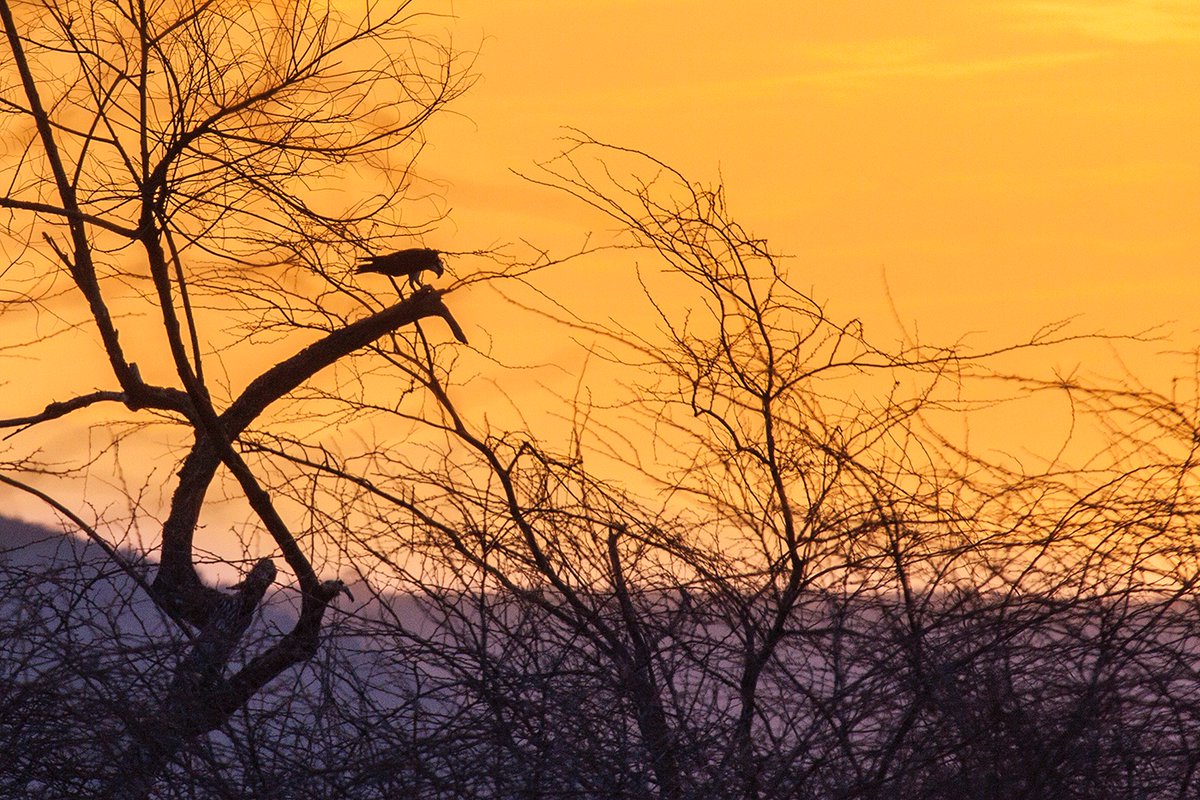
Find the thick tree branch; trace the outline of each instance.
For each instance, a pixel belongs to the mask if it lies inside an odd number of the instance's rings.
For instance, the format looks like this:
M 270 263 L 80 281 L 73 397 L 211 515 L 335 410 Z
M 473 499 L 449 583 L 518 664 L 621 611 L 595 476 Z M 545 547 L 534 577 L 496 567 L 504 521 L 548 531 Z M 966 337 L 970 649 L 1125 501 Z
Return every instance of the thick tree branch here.
M 0 197 L 0 208 L 30 211 L 61 217 L 69 221 L 83 222 L 134 240 L 139 232 L 134 228 L 112 222 L 102 217 L 84 212 L 77 208 L 71 209 L 61 207 L 46 203 L 21 200 L 9 197 Z
M 42 422 L 62 417 L 74 411 L 104 402 L 125 402 L 127 397 L 126 392 L 108 391 L 99 391 L 76 397 L 64 401 L 50 402 L 41 413 L 19 417 L 0 419 L 0 428 L 14 428 L 23 429 Z M 5 439 L 15 435 L 19 430 L 8 434 Z
M 153 408 L 165 411 L 173 411 L 191 419 L 192 409 L 187 395 L 176 389 L 149 385 L 144 383 L 136 386 L 132 392 L 101 390 L 62 401 L 51 402 L 40 413 L 19 417 L 0 419 L 0 428 L 17 428 L 3 438 L 10 438 L 23 430 L 40 423 L 63 417 L 72 412 L 98 404 L 108 402 L 122 403 L 132 410 L 143 408 Z M 136 365 L 132 365 L 136 374 Z
M 380 337 L 425 317 L 442 316 L 446 309 L 439 292 L 426 288 L 390 307 L 328 334 L 289 358 L 269 369 L 251 383 L 219 418 L 219 424 L 227 443 L 233 440 L 271 404 L 298 387 L 322 369 Z M 197 625 L 204 625 L 209 604 L 215 597 L 210 590 L 200 584 L 192 562 L 192 540 L 206 492 L 222 459 L 217 445 L 199 436 L 179 473 L 179 483 L 172 501 L 170 514 L 164 524 L 162 559 L 155 586 L 162 593 L 164 601 L 178 604 L 180 613 Z M 290 564 L 299 552 L 293 551 L 288 559 Z

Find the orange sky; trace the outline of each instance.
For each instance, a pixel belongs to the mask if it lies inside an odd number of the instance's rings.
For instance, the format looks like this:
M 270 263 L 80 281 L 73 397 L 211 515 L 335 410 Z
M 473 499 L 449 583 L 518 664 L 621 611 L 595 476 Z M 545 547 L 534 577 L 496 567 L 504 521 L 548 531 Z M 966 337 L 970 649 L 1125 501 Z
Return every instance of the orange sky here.
M 1027 336 L 1042 324 L 1079 315 L 1078 330 L 1131 332 L 1170 322 L 1171 339 L 1133 353 L 1196 346 L 1195 296 L 1200 285 L 1200 6 L 1194 0 L 1037 2 L 1015 0 L 828 2 L 673 0 L 452 0 L 453 17 L 426 22 L 465 49 L 479 49 L 476 88 L 428 126 L 429 146 L 417 168 L 439 183 L 452 216 L 425 244 L 459 252 L 522 239 L 568 252 L 597 221 L 568 199 L 527 184 L 510 173 L 555 155 L 565 125 L 604 140 L 645 150 L 703 182 L 723 176 L 732 210 L 742 223 L 786 254 L 792 282 L 825 302 L 836 318 L 864 317 L 869 337 L 887 342 L 898 335 L 887 292 L 904 327 L 928 344 L 967 339 L 977 347 Z M 463 293 L 451 303 L 475 344 L 492 335 L 500 358 L 520 348 L 517 332 L 496 330 L 502 309 L 484 307 L 484 297 Z M 550 279 L 577 308 L 599 296 L 576 288 L 588 283 L 569 272 Z M 552 348 L 525 361 L 563 365 L 569 391 L 573 366 Z M 27 497 L 9 513 L 35 514 Z M 620 316 L 613 303 L 592 316 Z M 158 468 L 168 478 L 175 466 L 166 459 Z M 1162 369 L 1147 362 L 1133 365 L 1153 374 Z M 625 290 L 615 283 L 604 302 Z
M 507 173 L 553 155 L 565 124 L 602 139 L 647 150 L 700 181 L 722 176 L 740 221 L 790 255 L 791 278 L 841 315 L 859 315 L 891 329 L 884 275 L 902 322 L 926 341 L 946 341 L 979 330 L 978 343 L 1026 335 L 1043 323 L 1081 314 L 1080 328 L 1128 331 L 1171 321 L 1179 343 L 1194 341 L 1194 298 L 1200 283 L 1200 8 L 1193 0 L 1054 1 L 750 2 L 593 0 L 567 3 L 453 0 L 457 21 L 445 23 L 463 48 L 482 42 L 478 86 L 433 128 L 424 173 L 446 181 L 456 248 L 578 231 L 579 210 Z

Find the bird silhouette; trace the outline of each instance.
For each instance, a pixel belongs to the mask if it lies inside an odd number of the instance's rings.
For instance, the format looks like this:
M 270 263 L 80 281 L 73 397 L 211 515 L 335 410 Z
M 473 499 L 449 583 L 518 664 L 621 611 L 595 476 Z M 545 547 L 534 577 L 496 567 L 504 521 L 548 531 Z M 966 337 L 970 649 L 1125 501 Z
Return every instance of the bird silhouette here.
M 439 277 L 443 276 L 444 268 L 437 250 L 426 248 L 408 248 L 388 254 L 368 256 L 362 259 L 355 273 L 376 273 L 394 277 L 407 277 L 413 287 L 421 286 L 420 275 L 422 271 L 429 270 Z

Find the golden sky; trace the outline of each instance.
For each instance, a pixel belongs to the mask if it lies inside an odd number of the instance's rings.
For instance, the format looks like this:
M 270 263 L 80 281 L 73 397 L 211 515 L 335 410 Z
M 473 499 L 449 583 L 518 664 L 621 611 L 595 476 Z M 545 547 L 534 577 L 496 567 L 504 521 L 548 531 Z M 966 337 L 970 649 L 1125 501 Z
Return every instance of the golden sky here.
M 565 125 L 610 142 L 644 149 L 701 181 L 723 178 L 733 210 L 742 223 L 790 256 L 790 277 L 841 316 L 859 315 L 894 336 L 887 286 L 902 324 L 923 341 L 948 342 L 973 331 L 979 344 L 1028 334 L 1043 323 L 1080 315 L 1079 329 L 1126 332 L 1168 322 L 1180 344 L 1193 342 L 1200 247 L 1200 7 L 1194 0 L 1024 2 L 1020 0 L 726 3 L 707 0 L 594 0 L 560 3 L 482 0 L 453 0 L 454 20 L 442 21 L 461 47 L 480 46 L 478 86 L 432 128 L 424 173 L 446 182 L 453 227 L 444 233 L 458 249 L 580 230 L 580 211 L 562 199 L 526 185 L 507 171 L 552 156 Z
M 1196 297 L 1200 290 L 1200 4 L 1196 0 L 1028 2 L 1020 0 L 876 0 L 869 2 L 662 0 L 451 0 L 452 15 L 423 23 L 467 50 L 478 50 L 476 87 L 426 127 L 429 145 L 417 169 L 439 186 L 451 216 L 424 244 L 460 252 L 523 239 L 567 253 L 591 226 L 607 226 L 567 198 L 526 183 L 511 173 L 556 155 L 567 125 L 609 142 L 645 150 L 702 183 L 722 179 L 735 217 L 788 258 L 790 281 L 826 303 L 835 318 L 863 317 L 869 338 L 888 341 L 900 335 L 896 322 L 924 343 L 966 342 L 981 347 L 1026 336 L 1045 323 L 1078 316 L 1077 331 L 1133 332 L 1168 323 L 1170 337 L 1136 353 L 1197 345 Z M 496 330 L 501 314 L 467 291 L 451 301 L 473 342 L 486 346 L 490 332 L 500 357 L 511 354 L 521 332 Z M 531 352 L 527 363 L 559 363 L 567 375 L 582 356 L 575 350 L 571 363 Z M 569 274 L 550 279 L 561 289 L 586 283 Z M 580 291 L 562 299 L 579 307 L 596 299 Z M 622 309 L 614 303 L 593 317 L 619 317 Z M 625 290 L 614 283 L 606 301 Z

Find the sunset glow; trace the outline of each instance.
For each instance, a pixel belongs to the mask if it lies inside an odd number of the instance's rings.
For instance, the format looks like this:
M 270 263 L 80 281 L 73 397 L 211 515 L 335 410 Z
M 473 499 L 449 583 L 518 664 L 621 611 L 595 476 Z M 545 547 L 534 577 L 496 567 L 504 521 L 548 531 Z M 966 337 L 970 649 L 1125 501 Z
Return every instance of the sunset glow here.
M 1200 11 L 1193 2 L 1094 2 L 770 3 L 597 2 L 557 4 L 458 0 L 448 27 L 462 46 L 482 40 L 476 89 L 432 129 L 426 172 L 446 182 L 455 242 L 492 243 L 552 230 L 564 237 L 578 232 L 577 210 L 527 187 L 507 172 L 553 156 L 563 126 L 575 126 L 602 140 L 646 150 L 697 180 L 724 179 L 737 217 L 789 256 L 792 279 L 846 314 L 890 325 L 887 285 L 900 320 L 925 338 L 954 339 L 973 330 L 987 340 L 1024 335 L 1043 323 L 1080 315 L 1082 328 L 1127 332 L 1165 323 L 1190 342 L 1200 249 L 1200 167 L 1195 136 L 1200 127 Z
M 0 793 L 3 797 L 568 798 L 1174 798 L 1195 796 L 1200 742 L 1200 323 L 1200 7 L 1195 0 L 749 1 L 317 0 L 0 0 L 0 690 Z

